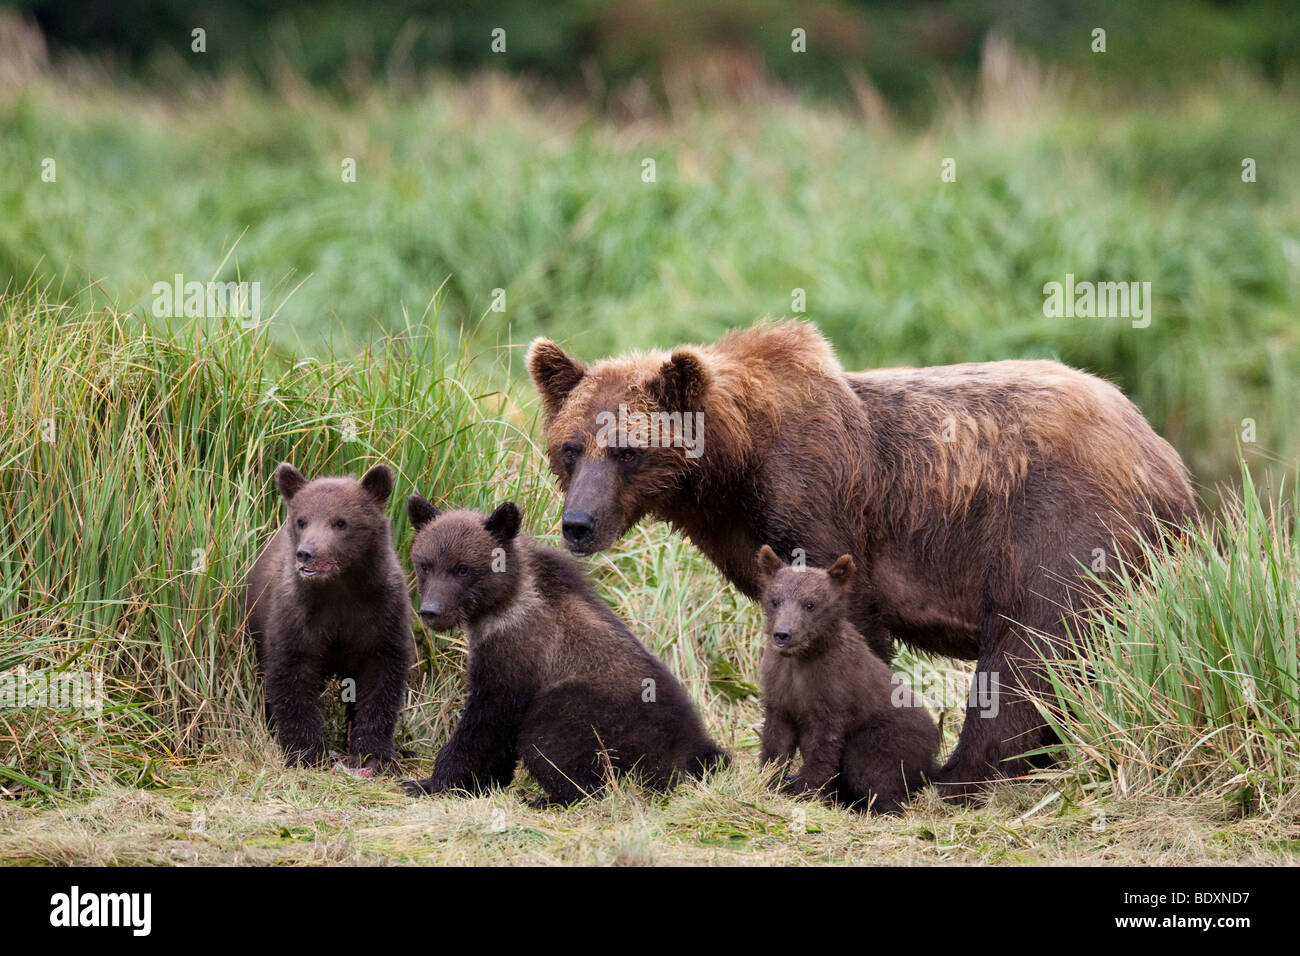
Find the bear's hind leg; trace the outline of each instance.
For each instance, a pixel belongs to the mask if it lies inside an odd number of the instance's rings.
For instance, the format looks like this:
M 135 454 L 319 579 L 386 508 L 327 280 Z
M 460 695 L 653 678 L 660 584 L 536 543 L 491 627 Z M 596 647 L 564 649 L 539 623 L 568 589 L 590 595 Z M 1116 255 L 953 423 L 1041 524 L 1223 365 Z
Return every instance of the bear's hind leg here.
M 706 736 L 696 743 L 680 772 L 691 779 L 700 779 L 717 770 L 727 769 L 732 759 L 729 754 Z
M 583 686 L 562 685 L 539 696 L 533 703 L 525 717 L 519 733 L 519 751 L 525 766 L 547 794 L 548 803 L 569 805 L 600 793 L 605 785 L 610 762 L 602 750 L 604 745 L 599 733 L 600 715 L 598 706 L 593 706 Z
M 987 793 L 988 785 L 997 779 L 1024 775 L 1033 767 L 1050 763 L 1050 758 L 1019 756 L 1058 742 L 1033 700 L 1045 698 L 1050 688 L 1041 668 L 1042 640 L 1031 642 L 1021 627 L 1002 621 L 1000 632 L 989 651 L 980 654 L 958 744 L 935 778 L 936 787 L 946 801 L 968 803 Z
M 906 741 L 907 733 L 898 735 L 893 727 L 886 725 L 867 728 L 854 732 L 846 742 L 841 768 L 834 794 L 836 801 L 856 811 L 896 815 L 908 800 L 911 791 L 922 784 L 921 774 L 912 772 L 906 749 L 893 746 L 896 739 Z

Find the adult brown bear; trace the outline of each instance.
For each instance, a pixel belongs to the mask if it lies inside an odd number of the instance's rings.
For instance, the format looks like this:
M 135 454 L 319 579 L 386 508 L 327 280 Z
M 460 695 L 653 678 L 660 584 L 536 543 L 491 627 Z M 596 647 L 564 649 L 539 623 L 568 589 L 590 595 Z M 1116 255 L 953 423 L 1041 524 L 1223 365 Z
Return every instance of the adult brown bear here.
M 1133 552 L 1133 534 L 1154 540 L 1165 525 L 1183 525 L 1196 514 L 1187 475 L 1180 458 L 1115 386 L 1052 361 L 1011 361 L 845 373 L 827 342 L 811 324 L 781 321 L 730 332 L 717 344 L 631 354 L 585 365 L 545 338 L 532 342 L 527 363 L 544 405 L 549 463 L 566 494 L 561 528 L 569 550 L 584 555 L 607 548 L 644 515 L 667 521 L 688 536 L 744 594 L 754 599 L 760 585 L 754 556 L 765 543 L 783 557 L 823 566 L 848 552 L 858 567 L 849 619 L 888 662 L 892 635 L 927 652 L 977 660 L 977 686 L 990 696 L 969 706 L 958 744 L 936 779 L 947 798 L 968 798 L 993 777 L 1023 773 L 1032 761 L 1019 756 L 1054 740 L 1027 694 L 1045 689 L 1031 662 L 1051 644 L 1036 637 L 1065 638 L 1065 615 L 1088 601 L 1085 569 Z

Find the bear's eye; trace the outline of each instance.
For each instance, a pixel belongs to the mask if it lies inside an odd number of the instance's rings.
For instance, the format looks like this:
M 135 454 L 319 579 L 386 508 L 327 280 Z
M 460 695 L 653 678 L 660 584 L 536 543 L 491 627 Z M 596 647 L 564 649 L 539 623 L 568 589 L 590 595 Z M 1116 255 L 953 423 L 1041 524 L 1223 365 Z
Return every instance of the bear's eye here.
M 307 524 L 306 520 L 302 518 L 298 518 L 296 522 L 296 526 L 300 529 L 305 528 Z
M 457 566 L 454 573 L 458 576 L 466 576 L 470 573 L 470 569 L 468 565 L 462 563 Z
M 782 602 L 779 598 L 773 597 L 770 602 L 772 607 L 776 608 L 780 606 Z
M 572 444 L 563 446 L 561 453 L 561 458 L 564 465 L 569 468 L 573 467 L 580 452 L 580 448 Z
M 634 448 L 623 448 L 617 456 L 617 462 L 624 464 L 629 464 L 635 462 L 638 457 L 638 450 Z
M 343 518 L 334 519 L 333 526 L 335 529 L 342 530 L 346 528 L 346 522 Z
M 815 603 L 811 601 L 805 602 L 805 609 L 812 612 L 815 608 Z
M 418 566 L 418 570 L 421 574 L 426 575 L 432 573 L 432 565 L 428 562 L 421 562 Z

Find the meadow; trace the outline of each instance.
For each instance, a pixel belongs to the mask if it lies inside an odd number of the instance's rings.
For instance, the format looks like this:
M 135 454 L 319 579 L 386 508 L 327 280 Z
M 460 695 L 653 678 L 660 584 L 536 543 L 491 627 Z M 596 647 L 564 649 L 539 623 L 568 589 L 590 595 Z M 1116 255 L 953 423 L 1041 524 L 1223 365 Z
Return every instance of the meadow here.
M 102 708 L 95 714 L 26 708 L 0 710 L 0 859 L 10 863 L 327 862 L 573 863 L 1292 862 L 1300 846 L 1299 534 L 1294 491 L 1300 436 L 1300 326 L 1296 324 L 1300 242 L 1298 94 L 1225 67 L 1204 85 L 1126 101 L 1097 76 L 1064 75 L 991 44 L 977 91 L 959 94 L 923 129 L 903 124 L 865 92 L 856 106 L 806 100 L 759 80 L 742 99 L 719 100 L 702 73 L 674 103 L 614 119 L 550 89 L 493 75 L 361 85 L 348 96 L 326 95 L 285 72 L 269 90 L 234 75 L 143 87 L 90 61 L 54 69 L 10 32 L 0 53 L 0 211 L 0 671 L 103 674 Z M 664 799 L 626 790 L 572 811 L 525 810 L 532 782 L 479 799 L 408 801 L 391 782 L 283 769 L 262 726 L 251 649 L 239 630 L 241 576 L 280 518 L 270 469 L 289 458 L 310 476 L 388 460 L 399 475 L 392 515 L 401 553 L 411 536 L 398 502 L 410 491 L 473 508 L 516 499 L 530 531 L 554 542 L 560 502 L 540 455 L 537 404 L 522 369 L 522 345 L 544 333 L 585 357 L 710 338 L 762 316 L 800 315 L 818 323 L 849 368 L 1051 356 L 1115 380 L 1185 457 L 1206 505 L 1206 526 L 1142 576 L 1115 575 L 1110 610 L 1079 635 L 1090 662 L 1062 661 L 1048 711 L 1065 741 L 1059 768 L 1000 789 L 986 806 L 957 810 L 924 794 L 903 821 L 871 820 L 765 793 L 757 772 L 759 616 L 691 547 L 659 526 L 643 526 L 588 564 L 604 595 L 693 691 L 713 732 L 740 757 L 730 771 Z M 462 693 L 463 639 L 416 629 L 418 663 L 398 737 L 422 775 L 454 722 Z M 1153 320 L 1047 318 L 1042 285 L 1067 276 L 1153 283 Z M 155 316 L 153 288 L 174 277 L 261 282 L 267 322 Z M 962 680 L 968 667 L 903 654 L 899 668 Z M 954 701 L 934 701 L 950 744 L 962 717 Z M 1242 182 L 1242 158 L 1255 160 L 1257 181 Z M 955 158 L 956 182 L 941 181 L 943 159 Z

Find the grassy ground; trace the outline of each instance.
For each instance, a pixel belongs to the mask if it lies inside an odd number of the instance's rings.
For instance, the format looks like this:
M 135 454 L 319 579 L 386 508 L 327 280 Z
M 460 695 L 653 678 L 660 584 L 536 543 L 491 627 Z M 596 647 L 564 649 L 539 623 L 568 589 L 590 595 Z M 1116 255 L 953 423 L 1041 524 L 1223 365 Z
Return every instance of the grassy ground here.
M 390 785 L 331 774 L 279 770 L 271 747 L 166 769 L 167 787 L 151 791 L 111 785 L 88 798 L 53 810 L 0 803 L 0 859 L 14 864 L 75 865 L 259 864 L 630 865 L 677 864 L 750 865 L 870 864 L 913 865 L 939 864 L 1228 865 L 1296 863 L 1300 845 L 1296 817 L 1242 816 L 1202 802 L 1142 799 L 1118 801 L 1041 784 L 1005 787 L 982 809 L 954 810 L 927 794 L 901 819 L 868 818 L 771 795 L 763 790 L 752 754 L 706 785 L 684 787 L 667 800 L 623 792 L 574 809 L 538 811 L 526 807 L 514 790 L 479 798 L 410 800 Z
M 1113 109 L 1091 80 L 1074 89 L 1003 50 L 976 98 L 955 101 L 934 128 L 908 131 L 768 90 L 725 108 L 701 98 L 631 123 L 610 123 L 573 102 L 492 77 L 328 100 L 288 78 L 271 94 L 233 79 L 160 93 L 83 66 L 61 74 L 16 53 L 1 29 L 0 130 L 5 166 L 32 172 L 0 180 L 0 187 L 0 604 L 0 674 L 16 669 L 105 675 L 102 713 L 0 709 L 0 861 L 17 862 L 1293 862 L 1300 844 L 1296 643 L 1300 608 L 1300 537 L 1292 517 L 1259 504 L 1279 490 L 1267 483 L 1146 580 L 1118 582 L 1113 619 L 1089 632 L 1101 679 L 1081 685 L 1066 666 L 1059 678 L 1066 763 L 1042 781 L 1005 787 L 982 809 L 948 809 L 926 794 L 903 821 L 871 820 L 763 793 L 756 774 L 758 616 L 692 548 L 660 527 L 641 528 L 589 565 L 604 595 L 686 683 L 714 733 L 739 756 L 734 768 L 665 800 L 624 792 L 569 812 L 525 809 L 528 781 L 489 799 L 408 801 L 389 783 L 281 769 L 261 727 L 251 651 L 240 633 L 239 580 L 280 516 L 268 475 L 286 457 L 312 475 L 390 461 L 399 477 L 392 514 L 403 554 L 411 536 L 398 502 L 411 490 L 460 506 L 520 500 L 531 532 L 553 536 L 560 506 L 536 445 L 536 408 L 513 348 L 539 331 L 565 339 L 585 356 L 712 335 L 761 314 L 790 314 L 792 287 L 805 288 L 812 317 L 853 366 L 1054 355 L 1118 380 L 1183 452 L 1204 485 L 1238 475 L 1242 418 L 1256 421 L 1256 441 L 1240 447 L 1260 475 L 1294 473 L 1300 360 L 1294 317 L 1300 241 L 1294 90 L 1271 91 L 1239 76 L 1153 104 Z M 418 663 L 399 735 L 422 774 L 455 719 L 462 692 L 463 640 L 416 630 Z M 151 285 L 175 274 L 263 280 L 280 310 L 268 325 L 149 318 Z M 1043 318 L 1041 286 L 1066 274 L 1154 282 L 1158 301 L 1151 329 Z M 929 668 L 957 687 L 968 670 L 903 654 L 901 671 Z M 932 700 L 950 745 L 959 727 L 959 700 Z M 1260 182 L 1242 184 L 1239 153 L 1258 159 Z M 958 183 L 939 183 L 938 159 L 958 157 Z M 40 183 L 38 158 L 57 158 L 58 181 Z M 339 181 L 341 157 L 358 158 L 357 183 Z M 657 158 L 658 182 L 641 182 L 641 158 Z M 507 289 L 507 312 L 488 310 L 493 288 Z

